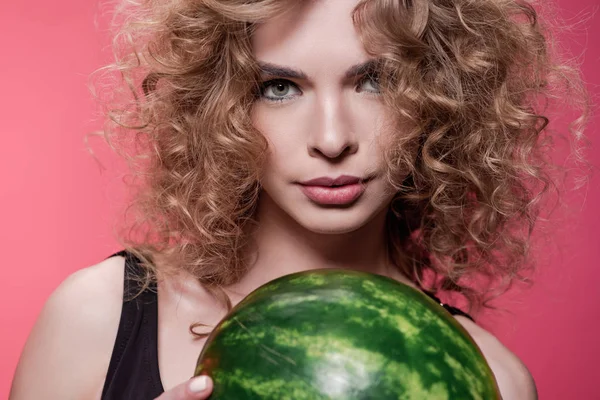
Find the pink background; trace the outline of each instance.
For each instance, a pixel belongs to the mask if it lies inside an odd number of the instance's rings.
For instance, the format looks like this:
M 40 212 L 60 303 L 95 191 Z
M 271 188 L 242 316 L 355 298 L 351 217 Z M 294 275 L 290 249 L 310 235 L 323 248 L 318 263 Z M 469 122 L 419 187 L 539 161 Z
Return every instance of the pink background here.
M 122 175 L 125 170 L 123 163 L 103 149 L 98 138 L 91 141 L 107 170 L 102 171 L 85 149 L 83 134 L 99 127 L 97 110 L 86 86 L 88 74 L 110 59 L 106 19 L 96 0 L 35 1 L 4 3 L 0 14 L 2 61 L 0 65 L 0 114 L 2 143 L 0 147 L 1 219 L 0 241 L 4 253 L 0 302 L 0 398 L 7 396 L 14 369 L 28 333 L 47 296 L 69 274 L 77 269 L 96 263 L 119 248 L 111 233 L 114 219 L 123 199 Z M 541 400 L 600 399 L 598 386 L 600 349 L 600 271 L 597 261 L 600 257 L 600 186 L 598 177 L 592 177 L 584 203 L 581 195 L 573 198 L 574 208 L 582 210 L 556 233 L 552 259 L 541 262 L 536 285 L 527 292 L 508 295 L 502 304 L 513 312 L 489 317 L 482 322 L 528 365 L 537 382 Z M 596 98 L 600 93 L 600 15 L 596 15 L 569 35 L 568 45 L 573 53 L 580 54 L 587 48 L 583 64 L 584 74 Z M 598 0 L 560 0 L 559 4 L 567 20 L 575 22 L 577 15 L 598 10 Z M 595 147 L 590 154 L 594 163 L 599 159 L 598 118 L 591 120 L 587 134 Z

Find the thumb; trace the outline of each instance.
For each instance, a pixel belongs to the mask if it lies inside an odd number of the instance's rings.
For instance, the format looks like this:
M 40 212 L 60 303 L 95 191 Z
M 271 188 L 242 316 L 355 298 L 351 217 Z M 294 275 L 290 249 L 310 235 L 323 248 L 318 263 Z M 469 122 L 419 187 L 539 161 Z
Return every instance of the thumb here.
M 207 375 L 200 375 L 202 376 L 197 376 L 185 382 L 180 384 L 165 392 L 154 400 L 204 400 L 208 398 L 212 390 L 213 386 L 212 380 Z

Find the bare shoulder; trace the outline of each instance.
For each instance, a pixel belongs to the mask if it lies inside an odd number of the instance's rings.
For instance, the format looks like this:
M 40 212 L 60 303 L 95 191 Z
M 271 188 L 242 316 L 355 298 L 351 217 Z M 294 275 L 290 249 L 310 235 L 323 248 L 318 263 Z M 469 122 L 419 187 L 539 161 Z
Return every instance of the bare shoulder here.
M 98 389 L 103 383 L 116 337 L 122 306 L 124 262 L 123 257 L 112 257 L 95 265 L 78 270 L 66 278 L 47 299 L 28 337 L 15 372 L 10 395 L 11 400 L 42 398 L 47 399 L 92 398 L 97 397 Z
M 454 316 L 470 334 L 481 350 L 496 378 L 503 400 L 535 400 L 538 398 L 535 382 L 530 372 L 524 363 L 513 353 L 507 348 L 493 335 L 469 319 L 461 316 Z

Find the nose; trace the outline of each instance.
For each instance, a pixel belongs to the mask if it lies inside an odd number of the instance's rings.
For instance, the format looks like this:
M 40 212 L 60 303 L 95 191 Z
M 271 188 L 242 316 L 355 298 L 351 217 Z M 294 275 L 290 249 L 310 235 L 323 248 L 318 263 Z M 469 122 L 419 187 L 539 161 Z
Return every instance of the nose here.
M 358 152 L 358 143 L 356 135 L 353 131 L 349 113 L 340 97 L 333 95 L 316 102 L 316 109 L 314 113 L 313 124 L 307 145 L 310 156 L 315 157 L 325 157 L 329 159 L 338 159 Z

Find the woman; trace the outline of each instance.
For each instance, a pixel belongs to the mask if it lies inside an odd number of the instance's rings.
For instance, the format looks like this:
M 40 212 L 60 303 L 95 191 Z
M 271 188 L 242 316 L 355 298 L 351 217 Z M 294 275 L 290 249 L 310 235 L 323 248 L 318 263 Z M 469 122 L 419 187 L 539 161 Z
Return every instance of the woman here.
M 207 399 L 213 384 L 206 376 L 189 380 L 208 333 L 233 305 L 263 283 L 288 273 L 315 268 L 349 268 L 382 274 L 419 289 L 462 295 L 471 304 L 471 313 L 515 279 L 524 279 L 529 234 L 536 220 L 539 202 L 551 183 L 543 139 L 549 136 L 540 105 L 561 82 L 570 82 L 571 99 L 584 98 L 577 72 L 555 61 L 533 8 L 522 2 L 507 0 L 437 0 L 393 1 L 174 0 L 152 1 L 123 9 L 122 31 L 116 40 L 119 49 L 125 49 L 112 69 L 121 72 L 134 98 L 112 115 L 111 144 L 133 132 L 139 142 L 135 156 L 143 181 L 136 199 L 138 218 L 132 226 L 144 235 L 124 237 L 125 251 L 73 274 L 50 296 L 28 340 L 15 376 L 10 399 Z M 473 337 L 492 368 L 503 400 L 537 398 L 535 384 L 525 365 L 493 336 L 475 324 L 468 315 L 447 307 Z M 574 125 L 573 137 L 580 136 L 580 125 Z

